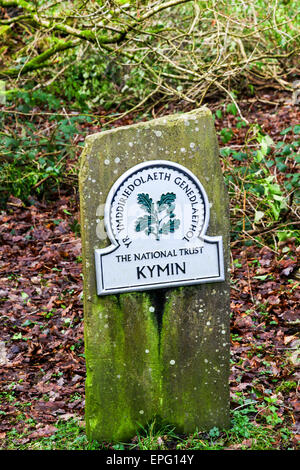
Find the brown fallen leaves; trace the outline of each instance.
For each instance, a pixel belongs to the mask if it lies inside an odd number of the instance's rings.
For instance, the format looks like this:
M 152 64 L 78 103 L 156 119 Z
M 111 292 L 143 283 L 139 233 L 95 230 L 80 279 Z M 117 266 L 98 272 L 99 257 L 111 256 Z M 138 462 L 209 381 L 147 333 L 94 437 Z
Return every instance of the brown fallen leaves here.
M 11 427 L 11 422 L 19 416 L 20 421 L 17 425 L 21 430 L 27 417 L 35 419 L 38 424 L 26 439 L 33 439 L 54 433 L 57 419 L 76 415 L 83 416 L 85 367 L 83 352 L 83 320 L 80 240 L 70 228 L 77 217 L 78 206 L 75 200 L 64 198 L 46 205 L 37 202 L 28 207 L 15 206 L 1 216 L 1 279 L 0 283 L 1 309 L 0 370 L 4 398 L 1 409 L 6 413 L 0 424 L 0 432 L 3 436 Z M 296 276 L 296 261 L 298 253 L 294 240 L 290 240 L 280 247 L 277 254 L 267 247 L 234 247 L 232 251 L 231 274 L 232 282 L 231 305 L 232 361 L 230 382 L 233 407 L 237 406 L 237 396 L 251 397 L 259 403 L 266 397 L 275 396 L 278 414 L 295 432 L 299 414 L 296 383 L 299 379 L 297 368 L 299 341 L 297 334 L 299 330 L 299 282 Z M 262 411 L 258 417 L 262 420 L 267 418 Z
M 28 428 L 28 440 L 56 433 L 55 421 L 84 414 L 84 391 L 85 369 L 83 335 L 82 277 L 81 272 L 81 242 L 78 231 L 78 200 L 73 196 L 57 196 L 57 200 L 46 203 L 32 200 L 28 206 L 18 199 L 11 197 L 5 210 L 0 214 L 0 314 L 0 354 L 1 408 L 0 439 L 5 439 L 6 434 L 13 426 L 20 431 Z M 232 365 L 230 378 L 232 407 L 240 406 L 237 397 L 263 404 L 266 398 L 272 397 L 279 417 L 294 434 L 296 440 L 299 434 L 299 401 L 297 395 L 299 376 L 299 326 L 300 322 L 299 301 L 300 293 L 297 266 L 299 250 L 291 238 L 279 247 L 277 254 L 268 247 L 235 245 L 232 249 L 231 274 L 232 283 L 231 300 Z M 289 116 L 281 112 L 280 123 L 268 118 L 268 111 L 257 112 L 257 103 L 252 103 L 258 120 L 263 119 L 270 135 L 288 126 Z M 268 410 L 263 408 L 255 418 L 267 422 Z M 251 447 L 251 438 L 240 445 Z M 244 128 L 236 138 L 242 140 Z M 36 424 L 27 424 L 30 417 Z M 98 127 L 89 131 L 100 131 Z
M 234 363 L 231 372 L 231 393 L 234 400 L 240 392 L 246 397 L 252 397 L 258 404 L 263 403 L 266 398 L 273 397 L 279 417 L 289 423 L 296 434 L 299 433 L 297 426 L 299 422 L 298 390 L 299 376 L 300 343 L 299 336 L 300 314 L 300 296 L 299 281 L 296 276 L 296 261 L 299 251 L 291 239 L 287 244 L 280 247 L 277 254 L 268 248 L 248 247 L 241 250 L 234 248 L 232 252 L 232 291 L 231 295 L 232 337 L 232 359 Z M 282 271 L 289 265 L 289 275 Z M 265 414 L 261 413 L 259 418 L 263 419 Z M 286 255 L 287 245 L 290 251 Z
M 0 376 L 2 381 L 3 401 L 1 410 L 6 413 L 0 424 L 0 433 L 11 428 L 11 417 L 23 414 L 19 427 L 29 417 L 37 420 L 41 427 L 32 437 L 53 431 L 52 423 L 69 413 L 83 414 L 84 406 L 84 390 L 85 364 L 83 354 L 83 323 L 81 261 L 81 240 L 71 229 L 78 219 L 78 210 L 76 201 L 63 198 L 46 206 L 39 202 L 27 207 L 15 198 L 11 198 L 7 213 L 1 216 L 0 234 L 2 241 L 0 252 L 1 256 L 0 305 L 1 311 Z M 16 401 L 19 406 L 12 406 Z

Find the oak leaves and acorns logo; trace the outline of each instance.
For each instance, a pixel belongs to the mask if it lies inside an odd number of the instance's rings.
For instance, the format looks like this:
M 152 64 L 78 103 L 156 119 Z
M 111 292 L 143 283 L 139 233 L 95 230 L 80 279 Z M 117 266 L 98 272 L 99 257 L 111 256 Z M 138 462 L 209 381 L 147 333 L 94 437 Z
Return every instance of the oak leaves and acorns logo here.
M 136 220 L 135 227 L 136 232 L 145 232 L 149 237 L 152 233 L 158 242 L 161 235 L 175 232 L 178 228 L 180 224 L 180 220 L 175 218 L 175 203 L 176 195 L 173 193 L 162 194 L 159 201 L 158 200 L 155 204 L 149 194 L 141 193 L 137 195 L 138 204 L 145 210 L 146 215 L 140 217 Z

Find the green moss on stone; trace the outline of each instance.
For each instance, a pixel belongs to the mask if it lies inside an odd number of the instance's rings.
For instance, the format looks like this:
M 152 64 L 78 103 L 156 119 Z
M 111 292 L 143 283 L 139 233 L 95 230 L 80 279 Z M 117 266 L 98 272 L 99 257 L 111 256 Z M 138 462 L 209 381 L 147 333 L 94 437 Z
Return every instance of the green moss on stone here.
M 155 416 L 160 416 L 164 421 L 174 424 L 179 432 L 193 432 L 196 428 L 208 429 L 214 426 L 228 426 L 229 316 L 229 289 L 228 274 L 225 282 L 167 290 L 161 326 L 151 308 L 155 292 L 136 293 L 99 297 L 96 293 L 94 250 L 109 245 L 110 240 L 98 238 L 97 219 L 101 218 L 101 209 L 111 187 L 118 177 L 131 167 L 146 160 L 168 160 L 180 163 L 190 169 L 199 179 L 206 190 L 211 207 L 208 235 L 223 235 L 225 267 L 226 273 L 229 260 L 229 224 L 227 195 L 219 162 L 216 137 L 210 111 L 206 107 L 189 113 L 170 116 L 88 136 L 82 156 L 79 181 L 80 188 L 84 283 L 85 351 L 87 369 L 86 390 L 86 420 L 89 439 L 115 441 L 128 439 L 134 435 L 139 423 L 144 425 Z M 196 143 L 195 152 L 189 152 L 191 142 Z M 157 293 L 157 303 L 162 298 Z

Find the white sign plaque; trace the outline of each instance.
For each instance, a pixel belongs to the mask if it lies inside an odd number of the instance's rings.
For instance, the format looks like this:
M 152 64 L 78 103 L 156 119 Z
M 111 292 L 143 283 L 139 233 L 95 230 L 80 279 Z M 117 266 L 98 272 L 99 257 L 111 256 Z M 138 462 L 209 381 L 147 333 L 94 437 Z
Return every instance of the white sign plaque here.
M 165 288 L 203 283 L 224 281 L 224 270 L 222 236 L 209 237 L 205 235 L 209 220 L 209 203 L 203 186 L 191 171 L 179 164 L 168 161 L 156 160 L 136 165 L 121 176 L 112 187 L 106 200 L 104 219 L 106 230 L 112 244 L 108 248 L 95 250 L 97 290 L 98 295 L 102 295 L 152 289 Z

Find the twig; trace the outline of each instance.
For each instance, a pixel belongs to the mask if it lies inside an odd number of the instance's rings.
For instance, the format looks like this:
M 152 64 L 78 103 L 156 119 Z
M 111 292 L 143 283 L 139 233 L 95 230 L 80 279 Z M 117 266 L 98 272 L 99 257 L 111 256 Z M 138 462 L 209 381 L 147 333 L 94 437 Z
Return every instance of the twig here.
M 160 87 L 160 83 L 156 88 L 155 90 L 154 90 L 142 100 L 142 101 L 132 108 L 111 120 L 106 123 L 106 125 L 108 125 L 115 121 L 123 118 L 127 115 L 133 112 L 140 107 L 149 100 L 152 96 L 156 94 Z

